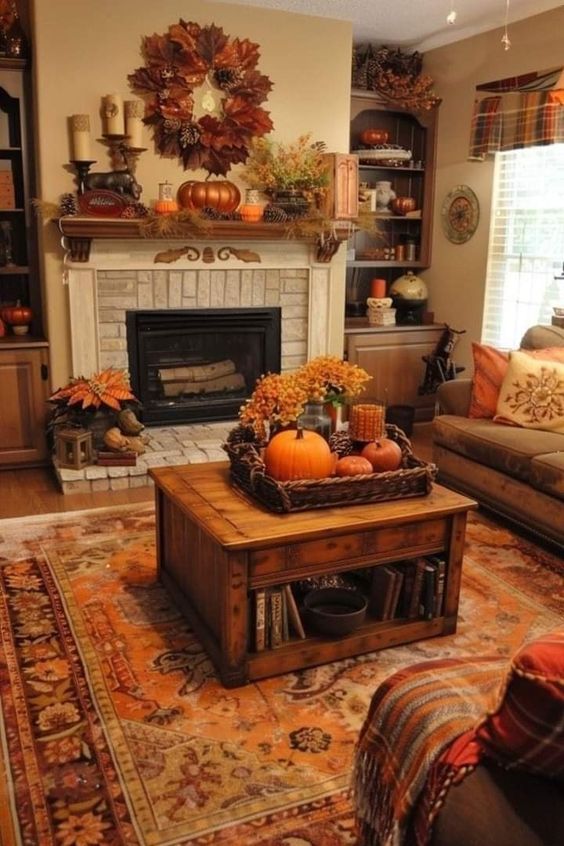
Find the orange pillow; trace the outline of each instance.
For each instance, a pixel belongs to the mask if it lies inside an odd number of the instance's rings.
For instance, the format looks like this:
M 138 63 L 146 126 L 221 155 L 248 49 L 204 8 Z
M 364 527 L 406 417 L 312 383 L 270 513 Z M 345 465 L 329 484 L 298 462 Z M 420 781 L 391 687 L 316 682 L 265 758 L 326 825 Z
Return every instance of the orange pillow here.
M 501 386 L 506 373 L 509 361 L 509 353 L 497 349 L 493 347 L 473 342 L 472 349 L 474 364 L 474 372 L 471 398 L 468 416 L 472 418 L 491 418 L 495 416 Z M 564 363 L 564 347 L 551 347 L 537 350 L 519 350 L 533 358 Z
M 474 365 L 471 400 L 468 414 L 469 418 L 493 418 L 496 412 L 498 398 L 501 387 L 508 365 L 508 353 L 504 352 L 493 347 L 472 342 L 472 350 Z

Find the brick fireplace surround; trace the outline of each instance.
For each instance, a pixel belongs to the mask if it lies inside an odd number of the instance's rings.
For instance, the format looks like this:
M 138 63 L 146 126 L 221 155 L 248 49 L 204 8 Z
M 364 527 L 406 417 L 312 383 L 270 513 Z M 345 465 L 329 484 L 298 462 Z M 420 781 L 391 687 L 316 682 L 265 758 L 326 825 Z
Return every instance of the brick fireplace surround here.
M 125 313 L 137 309 L 192 309 L 276 306 L 281 307 L 281 354 L 282 370 L 294 369 L 311 357 L 330 353 L 330 316 L 334 307 L 341 308 L 334 292 L 342 290 L 342 265 L 338 259 L 328 263 L 317 263 L 310 243 L 294 240 L 235 243 L 229 246 L 248 249 L 259 254 L 260 262 L 245 263 L 232 255 L 225 261 L 219 260 L 218 252 L 225 242 L 207 242 L 215 261 L 199 259 L 193 262 L 184 257 L 172 264 L 155 263 L 156 253 L 184 246 L 183 242 L 107 240 L 93 240 L 89 261 L 83 264 L 66 259 L 64 281 L 68 285 L 73 375 L 88 374 L 109 366 L 128 368 Z M 147 428 L 151 441 L 135 467 L 87 467 L 79 471 L 55 468 L 64 494 L 125 488 L 149 484 L 147 470 L 149 466 L 218 460 L 225 457 L 219 446 L 233 422 Z

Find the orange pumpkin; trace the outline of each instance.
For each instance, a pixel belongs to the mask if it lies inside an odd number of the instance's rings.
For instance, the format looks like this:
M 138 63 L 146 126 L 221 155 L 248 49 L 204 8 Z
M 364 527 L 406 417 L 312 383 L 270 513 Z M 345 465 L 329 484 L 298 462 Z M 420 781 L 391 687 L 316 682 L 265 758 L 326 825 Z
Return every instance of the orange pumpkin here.
M 400 446 L 393 440 L 386 438 L 380 438 L 367 444 L 362 451 L 361 455 L 369 460 L 372 466 L 374 472 L 383 472 L 396 470 L 400 467 L 402 460 L 402 452 Z
M 259 222 L 263 217 L 263 206 L 256 204 L 244 204 L 239 207 L 239 212 L 243 221 L 252 223 L 255 222 Z
M 382 145 L 388 143 L 389 137 L 389 132 L 383 129 L 375 128 L 368 128 L 360 133 L 360 139 L 362 143 L 369 146 L 372 145 Z
M 154 205 L 154 209 L 157 214 L 169 214 L 178 211 L 178 205 L 175 200 L 167 199 L 160 199 L 155 201 Z
M 349 476 L 373 473 L 373 466 L 367 458 L 357 455 L 350 455 L 342 458 L 337 461 L 335 469 L 336 476 Z
M 16 305 L 3 308 L 2 311 L 2 319 L 7 323 L 13 326 L 27 325 L 33 320 L 33 311 L 27 306 L 22 306 L 19 300 L 18 300 Z
M 225 213 L 229 213 L 235 210 L 239 204 L 241 197 L 240 192 L 236 185 L 226 180 L 212 180 L 208 181 L 187 181 L 180 186 L 177 193 L 177 197 L 180 207 L 196 211 L 209 207 Z
M 266 447 L 264 458 L 267 473 L 278 481 L 287 481 L 299 479 L 312 479 L 323 478 L 331 475 L 335 465 L 335 455 L 331 452 L 328 444 L 322 436 L 310 430 L 297 429 L 284 431 L 275 435 Z

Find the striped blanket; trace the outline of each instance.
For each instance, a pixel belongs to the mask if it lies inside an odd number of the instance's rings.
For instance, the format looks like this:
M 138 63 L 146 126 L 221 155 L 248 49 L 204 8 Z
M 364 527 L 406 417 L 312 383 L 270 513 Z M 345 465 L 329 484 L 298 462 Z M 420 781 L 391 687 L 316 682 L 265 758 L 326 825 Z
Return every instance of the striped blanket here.
M 414 665 L 395 674 L 381 684 L 375 693 L 357 745 L 353 778 L 354 802 L 362 846 L 400 846 L 411 822 L 413 809 L 418 801 L 425 813 L 417 815 L 414 828 L 417 846 L 423 846 L 429 839 L 433 820 L 441 805 L 450 784 L 464 777 L 479 761 L 478 747 L 474 740 L 474 728 L 487 711 L 495 705 L 507 670 L 507 660 L 496 658 L 477 659 L 444 659 Z

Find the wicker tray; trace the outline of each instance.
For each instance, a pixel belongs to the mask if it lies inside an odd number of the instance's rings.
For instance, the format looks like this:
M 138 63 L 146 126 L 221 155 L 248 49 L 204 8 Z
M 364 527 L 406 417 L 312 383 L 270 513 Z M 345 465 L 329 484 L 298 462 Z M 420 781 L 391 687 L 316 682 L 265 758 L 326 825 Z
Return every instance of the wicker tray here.
M 386 427 L 386 436 L 396 441 L 402 449 L 402 466 L 399 470 L 355 476 L 281 482 L 275 480 L 267 474 L 261 455 L 262 444 L 254 442 L 237 442 L 240 428 L 234 429 L 224 447 L 231 461 L 231 478 L 233 485 L 250 495 L 271 511 L 282 512 L 301 511 L 316 508 L 363 504 L 409 497 L 423 496 L 429 493 L 437 473 L 436 466 L 414 457 L 409 441 L 401 429 L 389 423 Z M 345 455 L 352 442 L 341 435 L 335 451 Z

